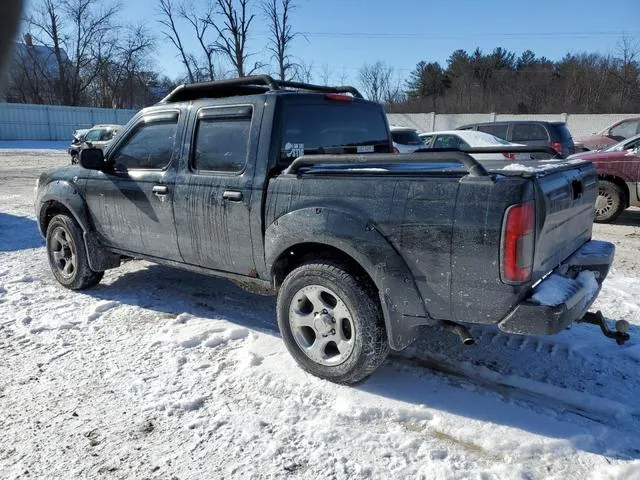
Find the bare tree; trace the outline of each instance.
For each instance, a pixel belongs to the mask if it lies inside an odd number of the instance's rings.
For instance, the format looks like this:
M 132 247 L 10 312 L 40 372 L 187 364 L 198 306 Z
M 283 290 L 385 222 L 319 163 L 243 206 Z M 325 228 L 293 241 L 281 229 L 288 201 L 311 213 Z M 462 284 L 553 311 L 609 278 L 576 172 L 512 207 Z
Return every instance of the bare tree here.
M 297 81 L 305 83 L 311 83 L 313 79 L 313 62 L 308 62 L 302 61 L 295 67 L 295 73 L 292 77 Z
M 195 82 L 195 79 L 192 66 L 193 60 L 185 50 L 185 49 L 176 25 L 176 14 L 174 11 L 174 6 L 171 0 L 159 0 L 159 7 L 162 17 L 158 22 L 164 27 L 162 33 L 174 46 L 178 51 L 178 53 L 187 72 L 188 79 L 191 83 Z
M 272 53 L 272 58 L 276 61 L 280 80 L 287 80 L 295 75 L 295 71 L 298 65 L 293 61 L 289 51 L 292 41 L 301 33 L 293 31 L 289 17 L 290 12 L 295 8 L 294 0 L 264 0 L 262 6 L 267 19 L 270 36 L 267 49 Z
M 193 4 L 186 5 L 185 3 L 181 4 L 179 8 L 179 14 L 184 19 L 193 27 L 199 44 L 203 52 L 204 59 L 206 64 L 206 73 L 205 77 L 209 80 L 215 80 L 217 76 L 215 67 L 216 53 L 216 47 L 215 43 L 208 43 L 205 38 L 208 28 L 215 24 L 214 18 L 214 8 L 213 4 L 209 2 L 205 11 L 201 16 L 196 12 Z M 199 80 L 202 76 L 200 72 L 201 68 L 198 61 L 193 56 L 192 61 L 198 70 L 197 75 Z
M 146 84 L 148 72 L 151 68 L 148 58 L 155 47 L 154 39 L 144 25 L 128 26 L 120 35 L 115 48 L 115 53 L 110 61 L 105 63 L 98 77 L 99 81 L 95 89 L 99 104 L 104 107 L 113 108 L 135 108 L 145 96 Z
M 320 69 L 319 77 L 320 81 L 321 84 L 327 86 L 330 84 L 331 78 L 333 74 L 333 70 L 331 69 L 327 63 L 323 63 Z
M 366 64 L 359 70 L 359 82 L 368 98 L 373 101 L 382 102 L 387 98 L 390 91 L 393 73 L 393 69 L 387 66 L 384 62 L 379 61 L 373 64 Z
M 64 105 L 80 105 L 82 95 L 97 76 L 103 64 L 112 52 L 109 46 L 116 28 L 115 17 L 118 9 L 117 5 L 102 7 L 100 0 L 41 0 L 26 20 L 33 39 L 53 50 L 56 69 L 46 68 L 47 73 L 59 93 L 60 100 Z
M 250 55 L 247 51 L 247 42 L 250 25 L 256 16 L 248 11 L 249 0 L 214 0 L 223 19 L 222 24 L 214 22 L 210 18 L 210 23 L 217 32 L 219 36 L 215 43 L 216 50 L 224 55 L 233 66 L 237 73 L 238 77 L 243 77 L 252 74 L 264 65 L 256 61 L 251 69 L 247 67 L 247 61 Z

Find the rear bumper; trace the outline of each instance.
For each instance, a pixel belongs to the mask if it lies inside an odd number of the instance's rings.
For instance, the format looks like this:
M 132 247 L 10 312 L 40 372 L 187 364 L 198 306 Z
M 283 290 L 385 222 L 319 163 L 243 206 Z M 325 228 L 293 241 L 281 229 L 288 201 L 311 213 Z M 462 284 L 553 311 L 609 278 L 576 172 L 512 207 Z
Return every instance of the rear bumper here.
M 609 242 L 597 241 L 588 241 L 547 277 L 534 288 L 530 295 L 513 309 L 498 325 L 501 330 L 508 333 L 521 334 L 546 335 L 558 333 L 583 317 L 598 295 L 603 281 L 607 275 L 614 256 L 615 246 Z

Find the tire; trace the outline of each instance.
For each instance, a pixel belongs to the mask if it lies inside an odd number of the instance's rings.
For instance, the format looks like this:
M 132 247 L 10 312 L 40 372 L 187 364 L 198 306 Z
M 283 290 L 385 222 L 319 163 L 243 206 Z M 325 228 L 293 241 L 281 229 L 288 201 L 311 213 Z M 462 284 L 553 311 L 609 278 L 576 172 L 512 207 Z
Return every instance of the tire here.
M 606 180 L 600 180 L 598 195 L 595 206 L 595 221 L 601 223 L 606 223 L 611 222 L 617 218 L 625 209 L 625 195 L 621 187 L 614 183 Z
M 78 164 L 79 162 L 79 153 L 73 153 L 71 156 L 71 163 L 74 164 Z
M 78 290 L 86 289 L 98 285 L 105 272 L 94 272 L 90 267 L 81 228 L 73 218 L 65 214 L 60 214 L 53 217 L 48 226 L 46 236 L 46 249 L 52 273 L 58 282 L 69 289 Z
M 313 261 L 296 268 L 285 279 L 278 294 L 277 309 L 278 324 L 286 348 L 301 367 L 310 374 L 339 384 L 353 384 L 366 378 L 383 362 L 389 351 L 386 329 L 378 298 L 373 288 L 353 274 L 347 266 L 319 261 Z

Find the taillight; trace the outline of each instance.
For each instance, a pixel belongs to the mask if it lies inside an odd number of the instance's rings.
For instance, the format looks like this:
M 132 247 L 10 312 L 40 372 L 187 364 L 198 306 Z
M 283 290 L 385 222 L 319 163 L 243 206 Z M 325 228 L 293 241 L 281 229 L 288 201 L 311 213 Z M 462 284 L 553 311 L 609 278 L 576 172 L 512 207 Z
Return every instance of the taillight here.
M 336 93 L 328 93 L 324 95 L 327 100 L 341 101 L 349 102 L 353 101 L 354 96 L 344 94 Z
M 559 154 L 562 155 L 563 151 L 562 144 L 559 142 L 553 142 L 549 145 Z
M 535 207 L 533 201 L 512 206 L 507 209 L 503 225 L 502 244 L 502 277 L 504 282 L 524 282 L 530 279 L 532 271 L 533 262 L 535 227 Z
M 516 157 L 514 153 L 506 152 L 502 152 L 502 155 L 507 159 L 511 160 L 515 160 Z
M 394 146 L 393 147 L 393 153 L 395 154 L 399 154 L 400 152 L 398 148 Z

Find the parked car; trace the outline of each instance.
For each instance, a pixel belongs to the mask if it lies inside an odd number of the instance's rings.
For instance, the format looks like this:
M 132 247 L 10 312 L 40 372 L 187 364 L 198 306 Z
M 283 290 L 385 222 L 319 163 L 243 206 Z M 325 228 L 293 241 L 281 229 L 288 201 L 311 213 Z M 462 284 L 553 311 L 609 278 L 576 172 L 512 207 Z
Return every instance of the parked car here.
M 522 146 L 522 144 L 514 144 L 490 134 L 479 131 L 467 130 L 453 130 L 451 131 L 444 131 L 420 133 L 419 135 L 426 149 L 435 148 L 454 148 L 467 149 L 481 147 Z M 472 153 L 471 156 L 477 160 L 503 160 L 507 161 L 518 160 L 531 160 L 532 155 L 529 153 L 514 153 L 505 151 L 501 153 Z
M 571 135 L 564 122 L 529 121 L 501 121 L 494 122 L 469 124 L 458 127 L 457 130 L 475 130 L 488 133 L 513 143 L 517 143 L 532 146 L 548 146 L 552 148 L 564 158 L 575 153 L 575 146 Z
M 44 173 L 38 178 L 36 216 L 54 277 L 68 289 L 86 289 L 99 283 L 106 269 L 117 267 L 124 255 L 193 271 L 226 277 L 252 288 L 277 294 L 277 321 L 285 346 L 305 371 L 339 383 L 359 382 L 379 366 L 389 351 L 405 349 L 416 337 L 420 325 L 440 325 L 470 344 L 473 340 L 465 324 L 490 324 L 512 334 L 555 334 L 577 321 L 591 321 L 586 312 L 598 294 L 613 259 L 614 245 L 591 240 L 593 205 L 597 195 L 596 169 L 590 162 L 556 162 L 525 171 L 516 169 L 489 171 L 464 152 L 430 152 L 394 156 L 391 136 L 382 105 L 364 100 L 353 87 L 325 87 L 278 81 L 263 76 L 179 86 L 160 103 L 137 112 L 106 151 L 87 147 L 80 152 L 80 163 Z M 629 335 L 621 331 L 615 338 L 623 343 Z
M 577 141 L 583 150 L 602 150 L 614 145 L 621 141 L 634 136 L 640 133 L 640 117 L 635 117 L 622 120 L 613 124 L 599 132 L 591 135 L 578 138 Z
M 635 136 L 618 143 L 602 151 L 592 151 L 573 155 L 571 159 L 581 159 L 591 161 L 596 165 L 599 181 L 598 196 L 595 206 L 595 222 L 613 222 L 629 206 L 640 206 L 640 134 Z
M 120 125 L 114 125 L 107 124 L 103 125 L 97 125 L 88 130 L 76 130 L 74 133 L 74 138 L 67 152 L 71 155 L 71 160 L 72 164 L 78 163 L 79 153 L 85 145 L 94 148 L 104 149 L 114 137 L 122 126 Z
M 390 129 L 393 141 L 393 145 L 395 153 L 412 153 L 423 147 L 421 139 L 419 138 L 417 130 L 411 128 L 391 125 Z

